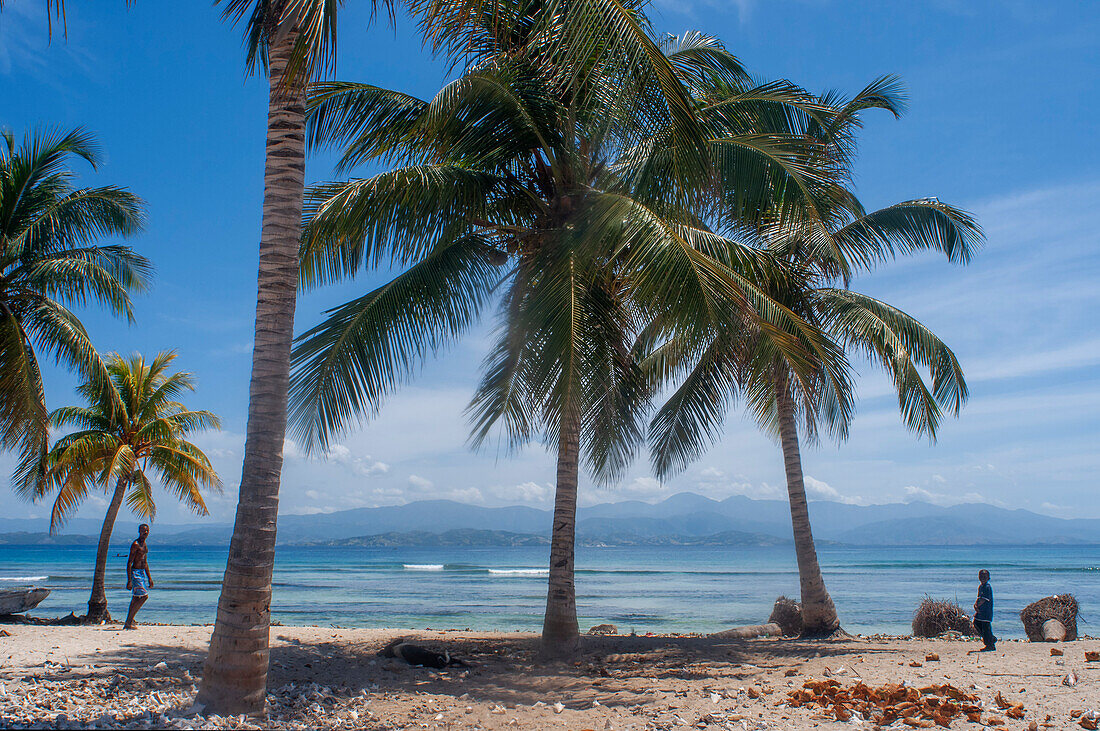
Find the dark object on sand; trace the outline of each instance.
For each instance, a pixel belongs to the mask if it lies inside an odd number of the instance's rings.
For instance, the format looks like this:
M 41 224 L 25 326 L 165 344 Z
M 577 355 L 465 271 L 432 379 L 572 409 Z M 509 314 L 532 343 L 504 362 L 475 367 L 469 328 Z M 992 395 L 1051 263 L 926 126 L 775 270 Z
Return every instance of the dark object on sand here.
M 616 626 L 612 624 L 602 624 L 591 627 L 586 634 L 590 635 L 607 636 L 618 635 L 618 630 Z
M 761 625 L 753 625 L 737 627 L 711 634 L 708 637 L 722 639 L 749 639 L 764 636 L 781 636 L 783 633 L 782 629 L 778 624 L 772 623 Z
M 21 588 L 0 590 L 0 615 L 20 614 L 34 608 L 44 600 L 50 593 L 51 589 L 34 587 L 19 587 Z
M 1078 603 L 1072 595 L 1065 594 L 1043 598 L 1026 606 L 1021 612 L 1020 617 L 1029 640 L 1035 642 L 1048 641 L 1043 629 L 1048 620 L 1056 620 L 1064 629 L 1064 641 L 1072 641 L 1077 639 L 1077 625 Z M 1048 625 L 1048 634 L 1052 631 L 1057 633 L 1057 624 Z
M 469 667 L 468 663 L 458 658 L 451 657 L 450 652 L 438 653 L 419 646 L 408 643 L 399 638 L 391 642 L 378 652 L 378 656 L 402 659 L 410 665 L 414 665 L 442 669 L 450 666 Z
M 767 622 L 777 624 L 781 627 L 783 636 L 797 636 L 801 635 L 803 627 L 801 603 L 785 596 L 780 596 L 776 600 Z
M 962 609 L 958 603 L 945 600 L 939 600 L 926 596 L 914 613 L 912 624 L 913 635 L 917 637 L 936 637 L 946 632 L 956 632 L 968 636 L 975 636 L 977 632 L 970 618 Z

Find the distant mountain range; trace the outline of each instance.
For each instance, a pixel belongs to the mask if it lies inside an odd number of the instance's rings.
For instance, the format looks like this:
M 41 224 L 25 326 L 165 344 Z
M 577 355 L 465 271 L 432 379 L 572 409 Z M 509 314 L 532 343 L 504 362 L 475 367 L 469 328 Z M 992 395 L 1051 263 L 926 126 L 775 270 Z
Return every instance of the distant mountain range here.
M 1022 510 L 1009 510 L 981 503 L 943 507 L 921 502 L 860 506 L 820 501 L 810 504 L 814 535 L 821 542 L 857 545 L 1003 545 L 1100 543 L 1100 519 L 1059 519 Z M 431 546 L 458 545 L 508 546 L 545 544 L 550 531 L 551 511 L 523 506 L 488 508 L 447 501 L 421 501 L 399 506 L 357 509 L 323 514 L 280 516 L 278 541 L 285 545 Z M 633 500 L 578 509 L 577 540 L 582 545 L 778 545 L 791 542 L 788 507 L 785 501 L 753 500 L 739 495 L 718 501 L 691 493 L 679 493 L 655 505 Z M 48 523 L 43 520 L 0 519 L 0 544 L 75 544 L 96 543 L 100 525 L 92 519 L 73 519 L 60 536 L 48 536 Z M 230 524 L 208 525 L 155 525 L 154 541 L 178 545 L 226 545 L 232 530 Z M 126 544 L 136 535 L 136 523 L 118 523 L 111 543 Z

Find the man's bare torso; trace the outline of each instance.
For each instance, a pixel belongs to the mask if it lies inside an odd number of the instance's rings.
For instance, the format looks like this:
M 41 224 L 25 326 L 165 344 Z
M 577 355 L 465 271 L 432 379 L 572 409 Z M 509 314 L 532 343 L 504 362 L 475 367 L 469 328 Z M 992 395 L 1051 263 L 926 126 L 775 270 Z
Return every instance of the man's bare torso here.
M 148 553 L 148 546 L 137 540 L 132 542 L 130 553 L 130 560 L 131 570 L 143 570 L 148 571 L 147 557 Z

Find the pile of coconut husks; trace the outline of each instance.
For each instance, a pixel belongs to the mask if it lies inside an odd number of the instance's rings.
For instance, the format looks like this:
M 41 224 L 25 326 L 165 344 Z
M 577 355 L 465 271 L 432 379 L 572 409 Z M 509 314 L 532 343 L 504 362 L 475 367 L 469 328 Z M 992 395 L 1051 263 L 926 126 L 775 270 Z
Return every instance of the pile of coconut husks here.
M 953 721 L 979 723 L 986 726 L 1005 726 L 1007 719 L 1025 720 L 1025 709 L 1023 703 L 1010 703 L 998 692 L 994 700 L 998 709 L 997 713 L 990 712 L 983 704 L 979 696 L 966 692 L 948 684 L 917 687 L 893 683 L 877 687 L 869 686 L 860 681 L 846 687 L 834 679 L 806 681 L 802 688 L 790 691 L 787 704 L 792 707 L 816 707 L 839 721 L 849 721 L 854 716 L 881 726 L 899 723 L 915 728 L 951 727 Z M 1049 717 L 1042 723 L 1031 721 L 1028 729 L 1054 728 Z

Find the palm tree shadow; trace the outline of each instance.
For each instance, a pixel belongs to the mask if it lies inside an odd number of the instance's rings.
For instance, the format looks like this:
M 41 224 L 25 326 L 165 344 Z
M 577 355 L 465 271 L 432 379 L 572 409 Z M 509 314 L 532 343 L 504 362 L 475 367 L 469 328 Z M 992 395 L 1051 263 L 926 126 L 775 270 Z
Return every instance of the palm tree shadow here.
M 469 668 L 451 667 L 441 670 L 411 666 L 401 660 L 377 656 L 386 642 L 382 639 L 364 642 L 340 638 L 318 642 L 303 641 L 280 634 L 277 627 L 272 637 L 268 686 L 271 691 L 294 693 L 317 684 L 337 696 L 420 693 L 503 705 L 563 702 L 568 707 L 589 707 L 594 700 L 605 706 L 631 706 L 646 701 L 650 689 L 671 680 L 751 682 L 779 669 L 796 669 L 806 661 L 853 653 L 850 644 L 793 640 L 722 640 L 702 637 L 587 637 L 574 661 L 543 663 L 537 658 L 538 638 L 534 636 L 505 637 L 420 635 L 409 633 L 406 640 L 439 652 L 446 651 L 470 664 Z M 178 681 L 184 669 L 194 677 L 201 675 L 205 652 L 191 648 L 168 644 L 131 646 L 97 656 L 98 671 L 168 688 L 169 676 Z M 884 651 L 869 644 L 862 654 Z M 161 661 L 168 663 L 169 671 L 153 669 Z

